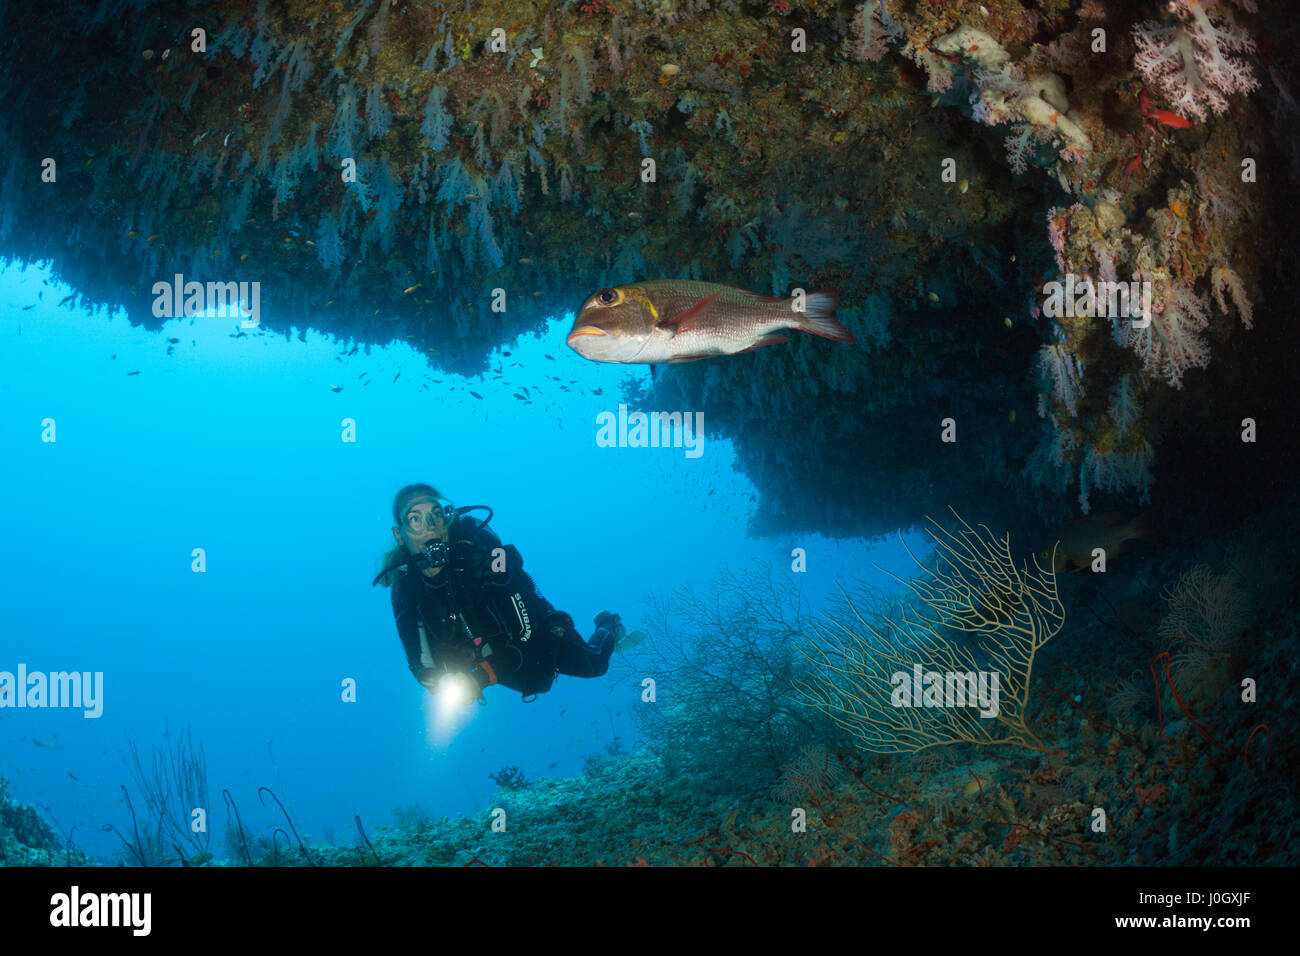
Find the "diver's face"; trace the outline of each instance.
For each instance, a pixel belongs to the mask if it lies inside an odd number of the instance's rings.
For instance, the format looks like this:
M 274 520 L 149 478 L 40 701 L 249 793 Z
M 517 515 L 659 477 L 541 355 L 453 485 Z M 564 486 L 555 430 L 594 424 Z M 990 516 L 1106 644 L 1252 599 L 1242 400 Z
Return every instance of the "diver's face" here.
M 419 554 L 430 541 L 448 541 L 449 530 L 442 510 L 438 503 L 429 498 L 421 498 L 412 502 L 405 512 L 402 526 L 391 528 L 395 540 L 405 545 L 411 554 Z M 428 576 L 434 576 L 440 569 L 426 569 L 424 573 Z

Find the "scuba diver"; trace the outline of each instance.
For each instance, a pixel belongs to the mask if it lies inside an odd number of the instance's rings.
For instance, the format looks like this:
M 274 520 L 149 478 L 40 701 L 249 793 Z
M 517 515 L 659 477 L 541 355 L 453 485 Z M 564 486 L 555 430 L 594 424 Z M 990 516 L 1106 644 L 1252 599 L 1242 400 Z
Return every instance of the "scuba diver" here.
M 589 641 L 582 640 L 569 614 L 557 610 L 539 593 L 514 545 L 504 545 L 488 527 L 493 510 L 481 505 L 456 508 L 428 484 L 410 484 L 397 492 L 392 508 L 396 546 L 387 554 L 384 568 L 372 583 L 390 585 L 395 622 L 413 675 L 431 692 L 468 702 L 486 702 L 482 691 L 496 683 L 520 692 L 528 702 L 549 689 L 558 674 L 589 678 L 604 676 L 614 648 L 625 632 L 618 615 L 603 611 L 595 620 L 596 629 Z M 466 514 L 477 509 L 489 512 L 483 521 Z

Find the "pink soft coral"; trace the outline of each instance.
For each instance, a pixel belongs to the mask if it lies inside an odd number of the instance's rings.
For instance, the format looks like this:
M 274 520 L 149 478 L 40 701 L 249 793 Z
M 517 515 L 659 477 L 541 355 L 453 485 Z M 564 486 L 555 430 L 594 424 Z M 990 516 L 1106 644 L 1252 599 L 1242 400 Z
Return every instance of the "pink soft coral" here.
M 887 51 L 889 42 L 898 39 L 904 32 L 897 22 L 892 19 L 882 0 L 865 0 L 856 11 L 851 24 L 854 41 L 853 50 L 856 59 L 877 62 L 882 59 Z
M 1228 292 L 1244 327 L 1251 330 L 1253 323 L 1253 311 L 1252 304 L 1246 293 L 1243 281 L 1235 271 L 1225 263 L 1219 263 L 1211 270 L 1211 283 L 1215 302 L 1221 312 L 1227 314 L 1228 310 L 1223 293 Z
M 1250 91 L 1259 86 L 1250 64 L 1237 54 L 1254 50 L 1255 42 L 1245 29 L 1233 23 L 1229 13 L 1213 0 L 1172 0 L 1172 6 L 1182 23 L 1169 27 L 1153 21 L 1140 22 L 1134 29 L 1134 40 L 1137 47 L 1135 66 L 1165 94 L 1174 110 L 1204 121 L 1207 112 L 1220 113 L 1227 109 L 1227 97 L 1233 93 Z

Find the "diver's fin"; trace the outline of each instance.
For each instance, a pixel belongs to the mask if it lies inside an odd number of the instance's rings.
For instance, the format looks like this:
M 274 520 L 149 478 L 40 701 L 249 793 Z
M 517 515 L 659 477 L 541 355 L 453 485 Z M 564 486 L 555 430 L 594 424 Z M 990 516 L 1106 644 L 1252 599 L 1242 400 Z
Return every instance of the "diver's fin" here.
M 617 651 L 626 651 L 638 645 L 647 639 L 648 636 L 643 632 L 639 630 L 635 630 L 622 633 L 616 647 Z

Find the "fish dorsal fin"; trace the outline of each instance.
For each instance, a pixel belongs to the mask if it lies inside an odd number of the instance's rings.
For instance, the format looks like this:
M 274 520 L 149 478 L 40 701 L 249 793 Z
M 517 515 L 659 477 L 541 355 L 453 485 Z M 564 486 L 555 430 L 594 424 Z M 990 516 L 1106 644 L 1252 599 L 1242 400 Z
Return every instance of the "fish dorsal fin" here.
M 675 335 L 686 333 L 698 327 L 707 309 L 719 293 L 715 292 L 701 300 L 677 315 L 660 321 L 657 326 L 668 330 Z

